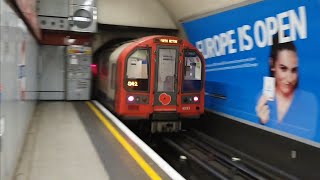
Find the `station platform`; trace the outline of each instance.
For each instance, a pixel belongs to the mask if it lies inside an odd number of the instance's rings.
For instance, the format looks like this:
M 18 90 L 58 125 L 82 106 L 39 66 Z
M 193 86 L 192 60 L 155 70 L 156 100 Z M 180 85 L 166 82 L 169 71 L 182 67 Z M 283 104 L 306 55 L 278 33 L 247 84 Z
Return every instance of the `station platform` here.
M 109 112 L 101 109 L 99 102 L 92 102 L 76 101 L 72 102 L 56 101 L 40 101 L 38 104 L 25 139 L 24 147 L 15 174 L 14 180 L 86 180 L 90 179 L 99 180 L 117 179 L 121 180 L 128 179 L 134 180 L 153 179 L 185 179 L 180 175 L 151 149 L 147 146 Z

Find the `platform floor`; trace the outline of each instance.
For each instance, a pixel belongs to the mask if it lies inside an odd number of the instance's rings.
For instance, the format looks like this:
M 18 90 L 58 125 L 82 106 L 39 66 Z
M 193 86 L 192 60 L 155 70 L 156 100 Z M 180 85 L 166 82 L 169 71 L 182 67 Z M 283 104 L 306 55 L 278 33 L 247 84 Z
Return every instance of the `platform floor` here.
M 151 178 L 147 174 L 130 155 L 103 124 L 85 102 L 42 101 L 38 104 L 28 132 L 26 138 L 22 154 L 16 171 L 14 180 L 89 180 L 87 179 L 97 180 L 120 179 L 118 180 L 131 179 L 143 180 Z M 147 158 L 147 163 L 151 165 L 158 173 L 162 179 L 171 179 L 162 172 L 160 168 L 156 166 Z

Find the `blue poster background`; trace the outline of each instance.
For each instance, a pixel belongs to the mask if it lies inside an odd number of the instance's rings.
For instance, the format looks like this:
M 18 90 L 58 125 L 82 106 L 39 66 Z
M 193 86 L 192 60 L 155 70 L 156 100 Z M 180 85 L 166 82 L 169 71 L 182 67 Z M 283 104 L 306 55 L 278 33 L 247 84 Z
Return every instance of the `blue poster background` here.
M 239 36 L 238 28 L 247 25 L 252 28 L 245 33 L 255 41 L 254 28 L 256 23 L 259 21 L 266 23 L 266 18 L 271 17 L 279 18 L 283 12 L 293 12 L 301 21 L 299 7 L 305 8 L 306 20 L 306 37 L 302 38 L 297 32 L 293 40 L 297 50 L 299 62 L 299 69 L 298 73 L 299 79 L 299 83 L 298 88 L 310 93 L 314 96 L 316 104 L 312 102 L 308 105 L 304 97 L 296 99 L 302 102 L 295 102 L 295 108 L 291 111 L 296 111 L 303 110 L 310 105 L 315 106 L 316 110 L 317 123 L 309 121 L 310 112 L 303 112 L 292 115 L 297 116 L 295 121 L 300 122 L 292 125 L 289 121 L 285 128 L 270 126 L 272 128 L 291 134 L 318 142 L 320 141 L 320 116 L 318 115 L 320 104 L 320 11 L 319 0 L 266 0 L 206 17 L 190 21 L 184 22 L 183 26 L 191 43 L 195 45 L 199 48 L 204 48 L 204 44 L 200 45 L 196 43 L 212 37 L 233 30 L 232 37 L 234 41 L 232 44 L 233 53 L 226 46 L 225 51 L 225 55 L 221 55 L 213 57 L 206 52 L 203 53 L 206 57 L 206 91 L 208 94 L 205 100 L 206 108 L 233 116 L 256 123 L 260 123 L 259 119 L 256 114 L 255 107 L 262 91 L 264 76 L 269 76 L 269 58 L 271 45 L 266 45 L 262 47 L 258 47 L 257 43 L 253 42 L 253 47 L 243 51 L 240 50 Z M 288 18 L 283 18 L 283 24 L 288 24 L 293 19 Z M 287 29 L 283 32 L 290 35 L 291 31 Z M 308 135 L 299 132 L 302 128 Z M 262 37 L 263 32 L 259 31 Z M 314 135 L 311 131 L 317 132 Z

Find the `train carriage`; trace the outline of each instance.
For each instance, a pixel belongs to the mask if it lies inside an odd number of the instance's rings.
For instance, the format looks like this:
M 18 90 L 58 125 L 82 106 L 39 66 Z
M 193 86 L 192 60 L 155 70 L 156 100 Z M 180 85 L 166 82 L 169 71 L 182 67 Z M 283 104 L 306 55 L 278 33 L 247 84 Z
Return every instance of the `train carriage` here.
M 188 118 L 199 118 L 204 112 L 204 97 L 205 63 L 203 56 L 193 45 L 186 41 L 173 36 L 149 36 L 124 43 L 116 48 L 103 50 L 99 57 L 97 89 L 99 93 L 99 97 L 103 97 L 103 103 L 124 120 L 147 120 L 151 121 L 151 132 L 172 131 L 178 131 L 181 127 L 181 119 Z

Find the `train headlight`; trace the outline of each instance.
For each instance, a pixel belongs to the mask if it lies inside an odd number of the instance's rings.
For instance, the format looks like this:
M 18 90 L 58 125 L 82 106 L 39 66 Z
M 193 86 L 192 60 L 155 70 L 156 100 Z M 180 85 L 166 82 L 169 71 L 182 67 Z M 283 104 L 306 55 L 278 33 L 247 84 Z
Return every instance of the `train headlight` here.
M 128 99 L 129 102 L 133 102 L 134 100 L 134 96 L 129 96 Z
M 199 100 L 198 96 L 194 96 L 193 98 L 194 102 L 198 102 Z

